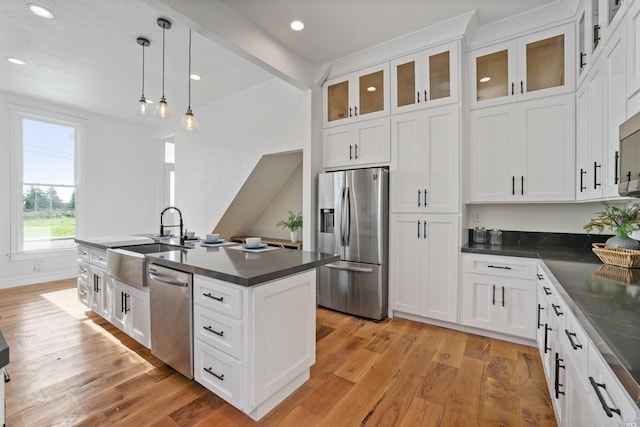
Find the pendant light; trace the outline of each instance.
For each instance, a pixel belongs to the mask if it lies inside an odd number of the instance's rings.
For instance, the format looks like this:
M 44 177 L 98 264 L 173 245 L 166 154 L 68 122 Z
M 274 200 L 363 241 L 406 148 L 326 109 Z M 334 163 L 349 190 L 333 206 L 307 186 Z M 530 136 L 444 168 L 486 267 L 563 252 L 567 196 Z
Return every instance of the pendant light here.
M 138 103 L 137 115 L 142 116 L 146 116 L 148 111 L 148 103 L 144 95 L 145 70 L 145 48 L 150 45 L 150 41 L 143 37 L 138 37 L 137 42 L 142 48 L 142 92 L 141 97 Z
M 190 106 L 190 101 L 191 89 L 190 91 L 191 83 L 191 39 L 192 41 L 191 32 L 191 28 L 189 31 L 189 42 L 188 65 L 188 107 L 186 112 L 182 120 L 182 130 L 188 132 L 197 131 L 198 129 L 197 123 Z
M 160 100 L 156 108 L 155 112 L 155 116 L 163 119 L 169 117 L 169 107 L 166 101 L 164 91 L 165 64 L 165 30 L 170 29 L 171 27 L 171 22 L 164 18 L 157 18 L 157 25 L 161 27 L 163 36 L 162 43 L 163 43 L 162 54 L 162 95 Z

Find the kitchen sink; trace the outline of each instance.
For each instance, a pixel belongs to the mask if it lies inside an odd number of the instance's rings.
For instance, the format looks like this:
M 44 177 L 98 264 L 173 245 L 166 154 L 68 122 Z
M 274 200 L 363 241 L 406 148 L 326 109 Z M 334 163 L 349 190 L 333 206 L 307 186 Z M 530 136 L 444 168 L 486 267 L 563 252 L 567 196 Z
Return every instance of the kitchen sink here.
M 178 250 L 185 250 L 189 248 L 181 246 L 162 243 L 147 244 L 126 246 L 115 249 L 107 249 L 107 271 L 110 276 L 127 284 L 138 287 L 147 287 L 147 262 L 145 254 Z

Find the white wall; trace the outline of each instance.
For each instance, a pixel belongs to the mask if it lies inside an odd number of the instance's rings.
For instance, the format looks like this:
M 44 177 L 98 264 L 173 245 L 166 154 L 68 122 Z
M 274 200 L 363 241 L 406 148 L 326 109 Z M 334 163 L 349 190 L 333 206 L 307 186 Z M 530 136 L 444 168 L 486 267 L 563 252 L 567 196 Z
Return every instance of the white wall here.
M 582 228 L 595 214 L 603 209 L 602 202 L 590 202 L 586 203 L 558 204 L 512 204 L 490 205 L 467 205 L 469 211 L 468 228 L 482 227 L 516 231 L 579 233 L 586 233 Z M 612 202 L 611 204 L 622 207 L 626 202 Z M 475 221 L 478 214 L 479 219 Z
M 78 111 L 28 98 L 0 92 L 0 152 L 4 153 L 0 158 L 0 204 L 4 207 L 0 212 L 0 251 L 4 256 L 0 258 L 0 288 L 4 288 L 77 276 L 77 263 L 75 251 L 68 252 L 63 256 L 50 257 L 46 252 L 38 259 L 10 260 L 10 229 L 16 225 L 10 223 L 10 154 L 11 145 L 8 103 L 75 116 L 87 120 L 87 133 L 80 151 L 80 185 L 77 195 L 77 202 L 81 224 L 77 235 L 81 237 L 128 233 L 137 233 L 155 230 L 157 221 L 156 202 L 156 189 L 161 146 L 152 143 L 150 127 L 90 113 Z M 33 267 L 35 261 L 42 262 L 43 270 L 35 272 Z
M 185 226 L 200 235 L 209 232 L 218 222 L 262 155 L 299 149 L 310 150 L 311 102 L 309 92 L 298 89 L 275 78 L 194 111 L 199 125 L 199 132 L 195 134 L 176 133 L 176 204 L 182 211 Z M 309 173 L 303 168 L 304 174 Z

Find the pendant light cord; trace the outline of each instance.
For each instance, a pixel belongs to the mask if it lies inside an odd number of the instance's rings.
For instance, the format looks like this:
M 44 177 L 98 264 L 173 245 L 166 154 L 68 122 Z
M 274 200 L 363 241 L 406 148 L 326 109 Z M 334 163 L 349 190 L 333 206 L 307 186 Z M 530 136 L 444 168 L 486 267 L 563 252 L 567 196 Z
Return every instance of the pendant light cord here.
M 144 95 L 145 77 L 145 47 L 146 46 L 142 45 L 142 49 L 143 53 L 142 58 L 142 96 L 144 99 Z
M 164 100 L 164 95 L 165 69 L 165 34 L 166 30 L 163 26 L 163 52 L 162 71 L 162 97 Z
M 190 28 L 189 33 L 189 53 L 188 57 L 189 61 L 188 68 L 188 108 L 190 111 L 190 98 L 191 92 L 190 88 L 191 76 L 191 32 L 192 30 Z

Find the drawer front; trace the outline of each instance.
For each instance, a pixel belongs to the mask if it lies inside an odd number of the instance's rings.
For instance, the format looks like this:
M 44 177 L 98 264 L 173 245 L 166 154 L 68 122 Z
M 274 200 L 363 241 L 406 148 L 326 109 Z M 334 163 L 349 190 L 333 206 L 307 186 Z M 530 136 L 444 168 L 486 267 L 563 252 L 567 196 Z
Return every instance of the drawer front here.
M 195 290 L 194 301 L 199 304 L 214 311 L 231 317 L 242 321 L 242 291 L 238 288 L 231 287 L 214 280 L 200 276 L 195 276 L 194 279 Z
M 238 359 L 243 359 L 243 324 L 242 322 L 220 314 L 201 305 L 197 304 L 194 307 L 194 339 L 199 340 Z
M 601 421 L 600 425 L 625 425 L 624 421 L 634 420 L 640 417 L 640 412 L 627 393 L 602 358 L 599 352 L 592 343 L 590 344 L 588 352 L 588 365 L 586 383 L 589 390 L 589 394 L 591 406 L 597 408 L 595 412 Z M 610 407 L 611 417 L 607 416 L 604 406 Z
M 486 255 L 474 255 L 464 254 L 463 259 L 464 271 L 479 274 L 487 274 L 492 275 L 527 279 L 531 280 L 536 278 L 537 265 L 537 261 L 525 258 L 492 256 Z
M 566 327 L 560 333 L 563 347 L 566 349 L 564 354 L 571 358 L 576 369 L 581 378 L 585 378 L 585 373 L 587 368 L 588 352 L 588 338 L 586 334 L 571 312 L 568 312 L 566 318 Z
M 89 254 L 90 252 L 90 263 L 99 267 L 106 269 L 106 252 L 105 250 L 95 249 L 90 249 Z
M 243 409 L 242 401 L 243 367 L 243 363 L 197 340 L 194 342 L 194 380 L 209 390 L 235 407 L 241 410 Z
M 78 277 L 77 282 L 77 292 L 79 301 L 83 303 L 86 306 L 90 308 L 91 304 L 91 295 L 88 282 Z
M 90 259 L 90 253 L 89 248 L 88 248 L 84 246 L 79 246 L 77 247 L 78 257 L 78 261 L 85 262 L 89 263 Z
M 88 264 L 84 262 L 79 262 L 78 267 L 78 279 L 88 283 L 90 281 L 89 276 L 90 276 L 90 272 Z

